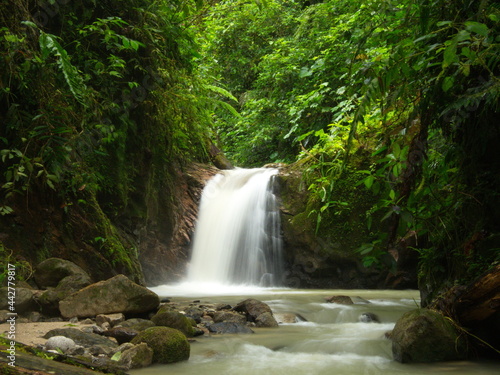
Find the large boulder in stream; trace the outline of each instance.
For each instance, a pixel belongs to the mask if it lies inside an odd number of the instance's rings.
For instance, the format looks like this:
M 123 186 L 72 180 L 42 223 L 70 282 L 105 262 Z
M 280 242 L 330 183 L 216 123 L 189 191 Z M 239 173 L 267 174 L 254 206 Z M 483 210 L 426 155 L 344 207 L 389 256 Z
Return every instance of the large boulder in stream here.
M 392 343 L 392 350 L 394 359 L 402 363 L 436 362 L 441 361 L 460 360 L 466 358 L 467 347 L 466 334 L 458 330 L 452 321 L 436 311 L 425 309 L 417 309 L 406 313 L 398 320 L 390 336 Z
M 136 345 L 142 343 L 146 343 L 153 351 L 153 363 L 172 363 L 190 359 L 190 345 L 185 335 L 178 330 L 166 327 L 151 327 L 142 332 L 132 340 L 132 344 Z
M 118 275 L 113 278 L 90 285 L 60 301 L 59 308 L 63 317 L 68 318 L 78 317 L 78 318 L 95 316 L 99 314 L 108 314 L 121 312 L 125 314 L 132 314 L 145 313 L 156 309 L 160 303 L 158 295 L 148 289 L 133 282 L 124 275 Z
M 258 300 L 250 298 L 241 302 L 234 307 L 233 311 L 241 312 L 245 314 L 247 318 L 247 321 L 254 322 L 259 327 L 277 327 L 278 325 L 277 321 L 274 319 L 272 311 L 270 307 L 266 304 Z
M 195 330 L 192 324 L 192 319 L 189 318 L 178 312 L 172 311 L 167 311 L 160 309 L 160 311 L 151 318 L 152 322 L 157 326 L 163 326 L 172 328 L 177 329 L 183 333 L 188 337 L 194 336 Z

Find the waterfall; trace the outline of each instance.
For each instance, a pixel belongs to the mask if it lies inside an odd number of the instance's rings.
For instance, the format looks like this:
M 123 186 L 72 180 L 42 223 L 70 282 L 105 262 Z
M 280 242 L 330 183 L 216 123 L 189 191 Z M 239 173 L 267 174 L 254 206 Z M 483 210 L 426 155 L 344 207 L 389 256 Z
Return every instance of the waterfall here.
M 242 285 L 275 286 L 280 284 L 283 271 L 280 232 L 280 219 L 275 195 L 272 190 L 272 179 L 278 173 L 276 169 L 259 168 L 257 169 L 236 169 L 222 172 L 211 179 L 203 190 L 194 237 L 192 255 L 188 271 L 187 281 L 194 283 L 208 283 L 228 285 Z

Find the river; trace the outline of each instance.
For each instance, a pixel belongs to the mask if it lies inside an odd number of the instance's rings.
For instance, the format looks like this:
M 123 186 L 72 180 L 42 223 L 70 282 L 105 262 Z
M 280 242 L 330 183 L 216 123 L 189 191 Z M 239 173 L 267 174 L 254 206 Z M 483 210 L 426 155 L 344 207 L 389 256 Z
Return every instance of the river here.
M 267 374 L 278 375 L 321 375 L 325 374 L 348 375 L 433 374 L 498 374 L 498 362 L 476 361 L 449 362 L 433 364 L 402 364 L 392 360 L 391 343 L 384 335 L 394 327 L 395 322 L 403 313 L 419 306 L 419 291 L 369 290 L 312 290 L 241 288 L 222 290 L 211 296 L 209 289 L 189 293 L 188 288 L 163 286 L 152 289 L 161 296 L 170 297 L 172 301 L 201 301 L 195 303 L 227 303 L 233 305 L 249 297 L 256 298 L 268 304 L 275 314 L 295 313 L 306 319 L 297 323 L 280 324 L 279 328 L 253 328 L 255 334 L 239 335 L 214 335 L 197 337 L 191 344 L 191 356 L 188 361 L 167 365 L 157 365 L 144 369 L 129 371 L 134 375 L 158 375 L 162 374 L 189 375 L 216 375 L 226 374 L 249 375 Z M 342 305 L 326 302 L 325 298 L 334 295 L 348 295 L 354 300 L 354 305 Z M 381 323 L 365 323 L 359 321 L 359 315 L 368 312 L 376 314 Z

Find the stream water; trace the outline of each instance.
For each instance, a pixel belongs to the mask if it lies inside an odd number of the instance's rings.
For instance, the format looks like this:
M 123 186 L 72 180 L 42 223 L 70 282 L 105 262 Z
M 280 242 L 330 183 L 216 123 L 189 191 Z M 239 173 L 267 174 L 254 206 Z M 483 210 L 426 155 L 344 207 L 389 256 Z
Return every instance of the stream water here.
M 188 361 L 167 365 L 159 365 L 129 372 L 135 375 L 158 375 L 162 374 L 191 375 L 219 375 L 223 374 L 254 375 L 262 374 L 307 375 L 335 374 L 342 375 L 354 374 L 358 375 L 421 374 L 425 372 L 436 374 L 496 374 L 498 369 L 491 363 L 462 362 L 414 365 L 403 365 L 392 360 L 391 342 L 384 335 L 392 329 L 397 319 L 405 312 L 419 306 L 419 293 L 415 291 L 346 290 L 302 290 L 256 287 L 247 285 L 278 286 L 283 272 L 278 208 L 272 189 L 272 179 L 277 170 L 261 168 L 225 171 L 210 180 L 203 191 L 195 233 L 193 250 L 188 274 L 185 281 L 176 285 L 167 285 L 150 288 L 161 297 L 168 297 L 174 302 L 190 301 L 194 304 L 219 303 L 234 305 L 251 296 L 268 304 L 275 314 L 293 313 L 303 318 L 298 322 L 282 324 L 277 328 L 254 328 L 255 334 L 237 335 L 205 335 L 197 338 L 191 345 L 191 356 Z M 343 305 L 325 302 L 325 298 L 334 295 L 349 295 L 356 303 L 352 305 Z M 377 314 L 379 323 L 361 322 L 359 318 L 364 313 Z
M 224 302 L 233 305 L 249 297 L 256 298 L 269 304 L 275 314 L 286 313 L 300 314 L 306 321 L 282 324 L 277 328 L 252 328 L 255 334 L 239 335 L 214 335 L 197 337 L 191 345 L 191 356 L 188 361 L 167 365 L 157 365 L 144 369 L 130 371 L 134 375 L 158 375 L 162 374 L 189 375 L 214 375 L 227 374 L 250 375 L 266 374 L 303 375 L 330 374 L 345 375 L 354 374 L 358 375 L 421 374 L 425 373 L 440 374 L 498 374 L 498 363 L 465 361 L 430 364 L 400 364 L 392 360 L 391 343 L 384 334 L 392 329 L 396 320 L 405 312 L 417 307 L 419 295 L 417 291 L 361 290 L 311 290 L 240 288 L 225 288 L 216 292 L 223 295 L 212 295 L 207 291 L 189 292 L 189 285 L 183 284 L 176 286 L 163 286 L 152 289 L 161 296 L 170 296 L 172 301 L 201 301 L 195 304 Z M 356 304 L 346 305 L 326 303 L 325 298 L 334 295 L 349 295 Z M 370 311 L 378 316 L 380 323 L 364 323 L 359 321 L 359 315 Z

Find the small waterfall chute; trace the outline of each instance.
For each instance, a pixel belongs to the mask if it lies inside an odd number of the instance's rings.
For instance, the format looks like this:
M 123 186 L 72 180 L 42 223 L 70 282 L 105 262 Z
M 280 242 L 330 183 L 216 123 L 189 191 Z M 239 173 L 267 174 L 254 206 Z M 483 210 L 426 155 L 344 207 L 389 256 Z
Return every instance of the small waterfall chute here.
M 283 272 L 282 262 L 279 213 L 275 196 L 272 187 L 272 179 L 278 173 L 276 169 L 258 168 L 256 169 L 236 169 L 222 172 L 211 179 L 203 190 L 194 237 L 192 253 L 187 279 L 191 283 L 207 283 L 231 285 L 276 286 L 280 284 Z

